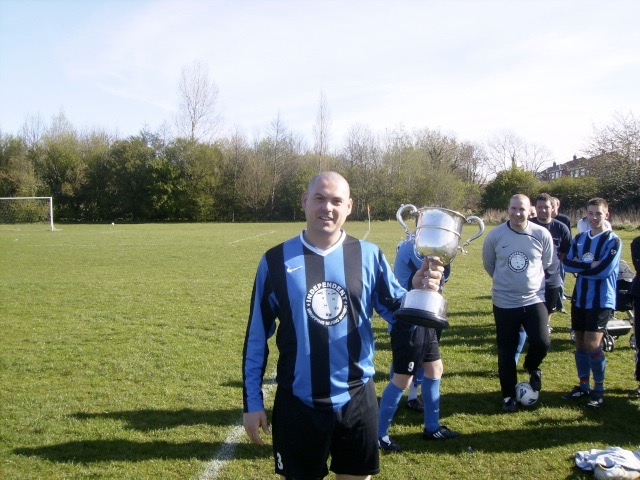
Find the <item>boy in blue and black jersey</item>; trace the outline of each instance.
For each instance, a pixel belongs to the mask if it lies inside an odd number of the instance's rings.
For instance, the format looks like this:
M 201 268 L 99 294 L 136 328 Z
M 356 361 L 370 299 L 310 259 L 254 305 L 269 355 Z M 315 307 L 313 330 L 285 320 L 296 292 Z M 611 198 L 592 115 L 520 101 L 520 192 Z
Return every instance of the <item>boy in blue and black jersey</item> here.
M 592 198 L 587 205 L 587 214 L 590 230 L 580 233 L 573 239 L 569 252 L 563 262 L 566 271 L 578 274 L 572 300 L 571 321 L 576 340 L 575 360 L 580 384 L 563 397 L 575 400 L 588 397 L 588 406 L 597 408 L 603 405 L 604 385 L 606 360 L 601 343 L 607 323 L 614 313 L 616 299 L 616 286 L 622 245 L 619 237 L 612 231 L 606 229 L 605 224 L 609 216 L 608 203 L 603 198 Z M 590 379 L 593 373 L 594 387 L 590 389 Z

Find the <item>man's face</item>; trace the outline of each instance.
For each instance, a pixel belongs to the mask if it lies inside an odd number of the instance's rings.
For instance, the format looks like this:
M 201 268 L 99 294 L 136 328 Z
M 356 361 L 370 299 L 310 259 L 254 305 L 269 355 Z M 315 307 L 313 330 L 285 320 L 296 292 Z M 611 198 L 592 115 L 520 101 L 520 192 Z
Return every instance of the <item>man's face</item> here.
M 521 229 L 525 227 L 527 222 L 527 218 L 529 214 L 530 210 L 530 202 L 527 200 L 522 200 L 517 198 L 515 199 L 511 199 L 509 204 L 508 211 L 510 222 L 512 228 Z
M 320 238 L 326 239 L 332 243 L 338 240 L 341 229 L 352 209 L 352 201 L 349 197 L 349 187 L 345 180 L 339 177 L 317 178 L 311 189 L 303 195 L 302 202 L 307 222 L 308 233 L 316 240 Z
M 587 216 L 589 223 L 591 229 L 598 231 L 604 230 L 604 222 L 608 219 L 609 215 L 608 209 L 602 205 L 588 205 L 587 210 Z
M 552 202 L 546 201 L 538 200 L 535 207 L 538 219 L 542 223 L 550 223 L 552 219 L 552 213 L 554 209 Z

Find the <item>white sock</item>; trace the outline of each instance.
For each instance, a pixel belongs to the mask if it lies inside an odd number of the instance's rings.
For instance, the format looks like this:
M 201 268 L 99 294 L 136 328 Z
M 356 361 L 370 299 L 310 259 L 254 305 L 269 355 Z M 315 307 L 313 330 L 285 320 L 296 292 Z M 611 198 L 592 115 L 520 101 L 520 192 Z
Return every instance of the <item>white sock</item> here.
M 409 388 L 408 399 L 408 401 L 412 400 L 417 399 L 419 388 L 413 383 L 412 382 Z

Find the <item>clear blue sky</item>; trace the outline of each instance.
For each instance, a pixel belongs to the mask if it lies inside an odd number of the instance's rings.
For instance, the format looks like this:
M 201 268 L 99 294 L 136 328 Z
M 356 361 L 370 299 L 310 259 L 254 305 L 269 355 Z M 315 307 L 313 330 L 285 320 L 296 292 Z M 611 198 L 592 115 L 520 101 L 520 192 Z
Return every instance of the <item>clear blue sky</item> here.
M 310 141 L 322 91 L 330 111 L 331 141 L 338 147 L 351 127 L 360 123 L 379 133 L 396 127 L 441 129 L 463 140 L 482 142 L 497 132 L 508 129 L 530 142 L 547 147 L 561 163 L 580 151 L 595 125 L 606 124 L 616 111 L 640 115 L 640 4 L 635 0 L 592 1 L 588 0 L 362 1 L 206 0 L 0 0 L 0 130 L 16 134 L 28 115 L 38 115 L 47 123 L 61 110 L 77 129 L 99 128 L 125 136 L 138 133 L 145 125 L 153 130 L 170 121 L 177 107 L 177 83 L 182 67 L 197 61 L 205 63 L 220 92 L 220 105 L 227 131 L 238 127 L 249 137 L 265 131 L 278 114 L 287 127 Z

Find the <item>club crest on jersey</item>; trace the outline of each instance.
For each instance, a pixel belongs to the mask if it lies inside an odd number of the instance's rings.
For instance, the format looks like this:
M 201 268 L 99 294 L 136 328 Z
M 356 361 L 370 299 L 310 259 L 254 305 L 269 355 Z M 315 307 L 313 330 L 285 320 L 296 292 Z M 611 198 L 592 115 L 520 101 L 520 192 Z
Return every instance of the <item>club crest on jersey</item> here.
M 529 264 L 529 260 L 527 256 L 522 252 L 516 251 L 509 255 L 508 260 L 508 264 L 510 269 L 515 272 L 522 272 L 526 270 Z
M 595 259 L 595 257 L 593 253 L 591 252 L 585 252 L 582 257 L 582 261 L 585 262 L 590 263 L 594 261 Z
M 347 294 L 344 288 L 340 285 L 334 282 L 321 282 L 312 287 L 306 295 L 305 305 L 308 316 L 318 323 L 325 326 L 331 326 L 336 324 L 343 320 L 347 313 Z

